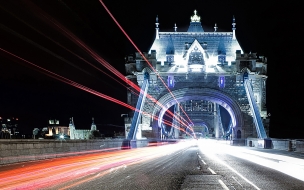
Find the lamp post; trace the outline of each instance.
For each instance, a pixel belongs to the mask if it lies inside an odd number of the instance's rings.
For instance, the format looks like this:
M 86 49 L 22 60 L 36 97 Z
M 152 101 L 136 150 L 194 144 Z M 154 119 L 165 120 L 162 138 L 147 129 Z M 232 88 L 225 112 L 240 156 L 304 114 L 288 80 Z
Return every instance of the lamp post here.
M 126 118 L 129 119 L 129 118 L 128 114 L 121 114 L 121 118 L 122 116 L 124 118 L 125 132 L 125 136 L 127 139 L 128 133 L 130 131 L 127 131 L 126 122 Z

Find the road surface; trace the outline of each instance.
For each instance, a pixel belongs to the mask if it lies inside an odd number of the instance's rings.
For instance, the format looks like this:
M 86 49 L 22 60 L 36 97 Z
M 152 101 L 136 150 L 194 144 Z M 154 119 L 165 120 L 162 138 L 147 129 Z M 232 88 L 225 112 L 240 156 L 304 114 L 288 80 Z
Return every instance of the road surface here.
M 303 159 L 293 158 L 256 151 L 251 148 L 235 147 L 210 140 L 195 141 L 136 149 L 100 153 L 96 154 L 92 154 L 34 162 L 23 163 L 0 167 L 0 185 L 1 189 L 104 189 L 127 190 L 144 189 L 148 190 L 197 189 L 274 189 L 278 190 L 283 189 L 304 189 L 304 163 Z

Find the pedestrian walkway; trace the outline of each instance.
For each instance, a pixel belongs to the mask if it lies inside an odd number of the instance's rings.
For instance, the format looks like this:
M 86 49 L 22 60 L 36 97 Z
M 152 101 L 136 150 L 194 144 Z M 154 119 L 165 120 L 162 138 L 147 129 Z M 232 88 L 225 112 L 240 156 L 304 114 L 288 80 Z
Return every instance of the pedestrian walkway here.
M 304 154 L 303 152 L 289 151 L 285 150 L 269 149 L 265 149 L 253 147 L 245 147 L 251 150 L 254 150 L 260 152 L 268 153 L 273 154 L 286 156 L 302 159 L 304 159 Z

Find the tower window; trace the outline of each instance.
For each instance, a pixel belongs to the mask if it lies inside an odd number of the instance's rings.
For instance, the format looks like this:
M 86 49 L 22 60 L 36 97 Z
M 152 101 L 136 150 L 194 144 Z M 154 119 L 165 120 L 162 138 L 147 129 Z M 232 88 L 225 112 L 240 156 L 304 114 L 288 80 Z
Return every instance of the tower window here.
M 224 76 L 220 76 L 218 82 L 220 83 L 218 84 L 220 88 L 224 88 L 225 86 L 225 77 Z
M 174 81 L 174 77 L 175 76 L 169 75 L 167 80 L 168 84 L 169 89 L 170 88 L 173 88 L 175 84 Z

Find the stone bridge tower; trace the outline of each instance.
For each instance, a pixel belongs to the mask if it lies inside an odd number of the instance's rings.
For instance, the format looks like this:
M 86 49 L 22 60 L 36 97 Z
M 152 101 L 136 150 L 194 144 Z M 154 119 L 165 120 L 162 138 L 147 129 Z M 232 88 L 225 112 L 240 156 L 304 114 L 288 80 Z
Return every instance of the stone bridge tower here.
M 232 32 L 218 32 L 216 23 L 213 31 L 204 31 L 196 11 L 194 11 L 188 30 L 179 32 L 175 26 L 173 32 L 163 32 L 159 31 L 158 17 L 156 21 L 156 34 L 154 42 L 148 53 L 143 53 L 154 69 L 150 68 L 138 51 L 135 56 L 129 56 L 126 60 L 126 77 L 141 86 L 143 83 L 145 71 L 149 73 L 149 87 L 147 93 L 157 100 L 162 106 L 146 97 L 142 111 L 149 114 L 141 116 L 138 129 L 138 137 L 157 137 L 178 138 L 186 134 L 188 127 L 183 126 L 176 118 L 182 118 L 193 128 L 195 133 L 205 136 L 212 136 L 218 138 L 225 136 L 233 138 L 243 138 L 252 137 L 267 138 L 264 128 L 266 115 L 266 97 L 267 61 L 265 57 L 259 56 L 254 53 L 245 54 L 237 41 L 235 34 L 236 27 L 235 18 L 232 19 Z M 179 130 L 172 128 L 163 122 L 168 109 L 178 116 L 171 121 Z M 139 96 L 130 88 L 128 92 L 128 104 L 135 107 Z M 225 110 L 231 121 L 229 127 L 223 127 L 221 120 L 221 110 Z M 126 133 L 131 122 L 126 119 Z M 132 112 L 128 115 L 132 118 Z

